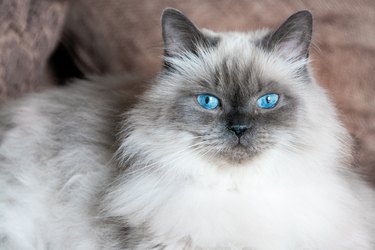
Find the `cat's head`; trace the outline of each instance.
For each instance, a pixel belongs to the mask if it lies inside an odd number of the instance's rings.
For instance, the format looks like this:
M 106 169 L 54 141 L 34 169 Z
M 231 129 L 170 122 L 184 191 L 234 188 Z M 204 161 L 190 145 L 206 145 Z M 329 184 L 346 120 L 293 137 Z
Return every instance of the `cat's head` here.
M 291 148 L 299 143 L 301 130 L 314 117 L 310 107 L 317 104 L 320 93 L 308 70 L 308 51 L 312 34 L 312 15 L 307 11 L 301 11 L 292 15 L 274 31 L 267 30 L 245 33 L 236 32 L 228 33 L 216 33 L 211 31 L 198 29 L 190 20 L 177 10 L 167 8 L 162 15 L 163 38 L 165 46 L 164 67 L 153 88 L 144 96 L 144 100 L 134 113 L 133 130 L 141 131 L 147 149 L 147 140 L 160 146 L 168 144 L 183 152 L 182 144 L 186 143 L 186 148 L 193 149 L 210 159 L 214 159 L 233 164 L 246 162 L 277 145 Z

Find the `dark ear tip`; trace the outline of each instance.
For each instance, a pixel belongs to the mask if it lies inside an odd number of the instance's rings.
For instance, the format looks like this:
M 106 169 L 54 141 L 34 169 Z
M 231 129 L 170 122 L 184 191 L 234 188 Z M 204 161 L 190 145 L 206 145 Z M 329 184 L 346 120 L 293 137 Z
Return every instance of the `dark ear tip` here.
M 303 10 L 299 11 L 293 14 L 295 15 L 299 15 L 303 16 L 312 17 L 312 13 L 308 10 Z
M 293 14 L 290 18 L 300 19 L 304 19 L 307 23 L 311 23 L 312 25 L 313 20 L 313 16 L 311 12 L 308 10 L 302 10 L 300 11 L 299 11 Z
M 184 15 L 178 10 L 170 7 L 168 7 L 164 9 L 161 16 L 162 21 L 169 17 L 180 16 Z
M 182 13 L 180 11 L 174 8 L 170 7 L 166 7 L 163 11 L 163 13 L 162 11 L 163 15 L 166 13 Z

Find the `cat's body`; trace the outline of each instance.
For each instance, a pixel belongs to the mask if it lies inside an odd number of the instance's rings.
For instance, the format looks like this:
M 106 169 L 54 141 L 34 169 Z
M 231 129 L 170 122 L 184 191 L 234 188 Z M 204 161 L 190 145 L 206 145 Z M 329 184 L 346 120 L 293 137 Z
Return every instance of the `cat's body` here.
M 131 87 L 135 83 L 125 79 L 97 79 L 90 82 L 77 82 L 72 86 L 35 95 L 3 108 L 0 114 L 0 249 L 247 249 L 251 250 L 276 249 L 374 249 L 375 198 L 373 191 L 350 170 L 350 141 L 346 131 L 337 120 L 334 108 L 322 89 L 311 78 L 304 55 L 308 46 L 299 39 L 284 40 L 285 35 L 308 36 L 309 14 L 297 14 L 272 35 L 267 31 L 246 34 L 240 33 L 199 33 L 186 18 L 172 9 L 163 16 L 163 33 L 166 44 L 165 69 L 139 101 L 136 97 L 140 91 Z M 264 93 L 278 93 L 280 98 L 276 106 L 266 110 L 252 105 Z M 202 93 L 216 94 L 222 103 L 210 110 L 200 107 L 198 96 Z M 294 22 L 308 28 L 298 34 Z M 252 125 L 243 130 L 243 124 L 248 116 Z M 181 44 L 190 47 L 191 51 L 180 51 Z M 205 94 L 206 101 L 216 99 Z M 184 44 L 192 35 L 195 40 Z M 293 31 L 285 33 L 285 27 Z
M 95 226 L 101 192 L 108 182 L 108 176 L 111 171 L 110 161 L 114 153 L 115 131 L 120 109 L 124 107 L 119 100 L 118 86 L 109 86 L 111 82 L 107 81 L 108 85 L 104 87 L 92 82 L 82 82 L 74 86 L 35 95 L 4 109 L 1 114 L 0 179 L 1 196 L 0 217 L 0 249 L 10 244 L 9 249 L 98 249 L 98 232 Z M 122 100 L 130 100 L 129 90 L 123 94 L 128 97 Z

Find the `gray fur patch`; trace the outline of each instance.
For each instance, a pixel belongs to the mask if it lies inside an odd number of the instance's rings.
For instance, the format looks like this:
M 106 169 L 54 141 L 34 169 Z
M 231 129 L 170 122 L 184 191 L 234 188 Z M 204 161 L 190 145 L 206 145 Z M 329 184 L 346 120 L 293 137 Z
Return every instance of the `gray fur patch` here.
M 2 142 L 6 133 L 15 127 L 16 127 L 16 125 L 12 120 L 12 116 L 6 110 L 2 110 L 0 113 L 0 146 Z

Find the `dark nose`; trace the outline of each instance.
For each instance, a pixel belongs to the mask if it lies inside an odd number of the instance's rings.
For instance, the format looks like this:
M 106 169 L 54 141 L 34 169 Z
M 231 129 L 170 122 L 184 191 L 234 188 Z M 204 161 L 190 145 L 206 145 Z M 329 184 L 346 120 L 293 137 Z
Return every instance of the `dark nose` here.
M 232 126 L 228 126 L 227 128 L 235 133 L 237 137 L 241 137 L 245 132 L 248 128 L 246 125 L 230 125 Z

